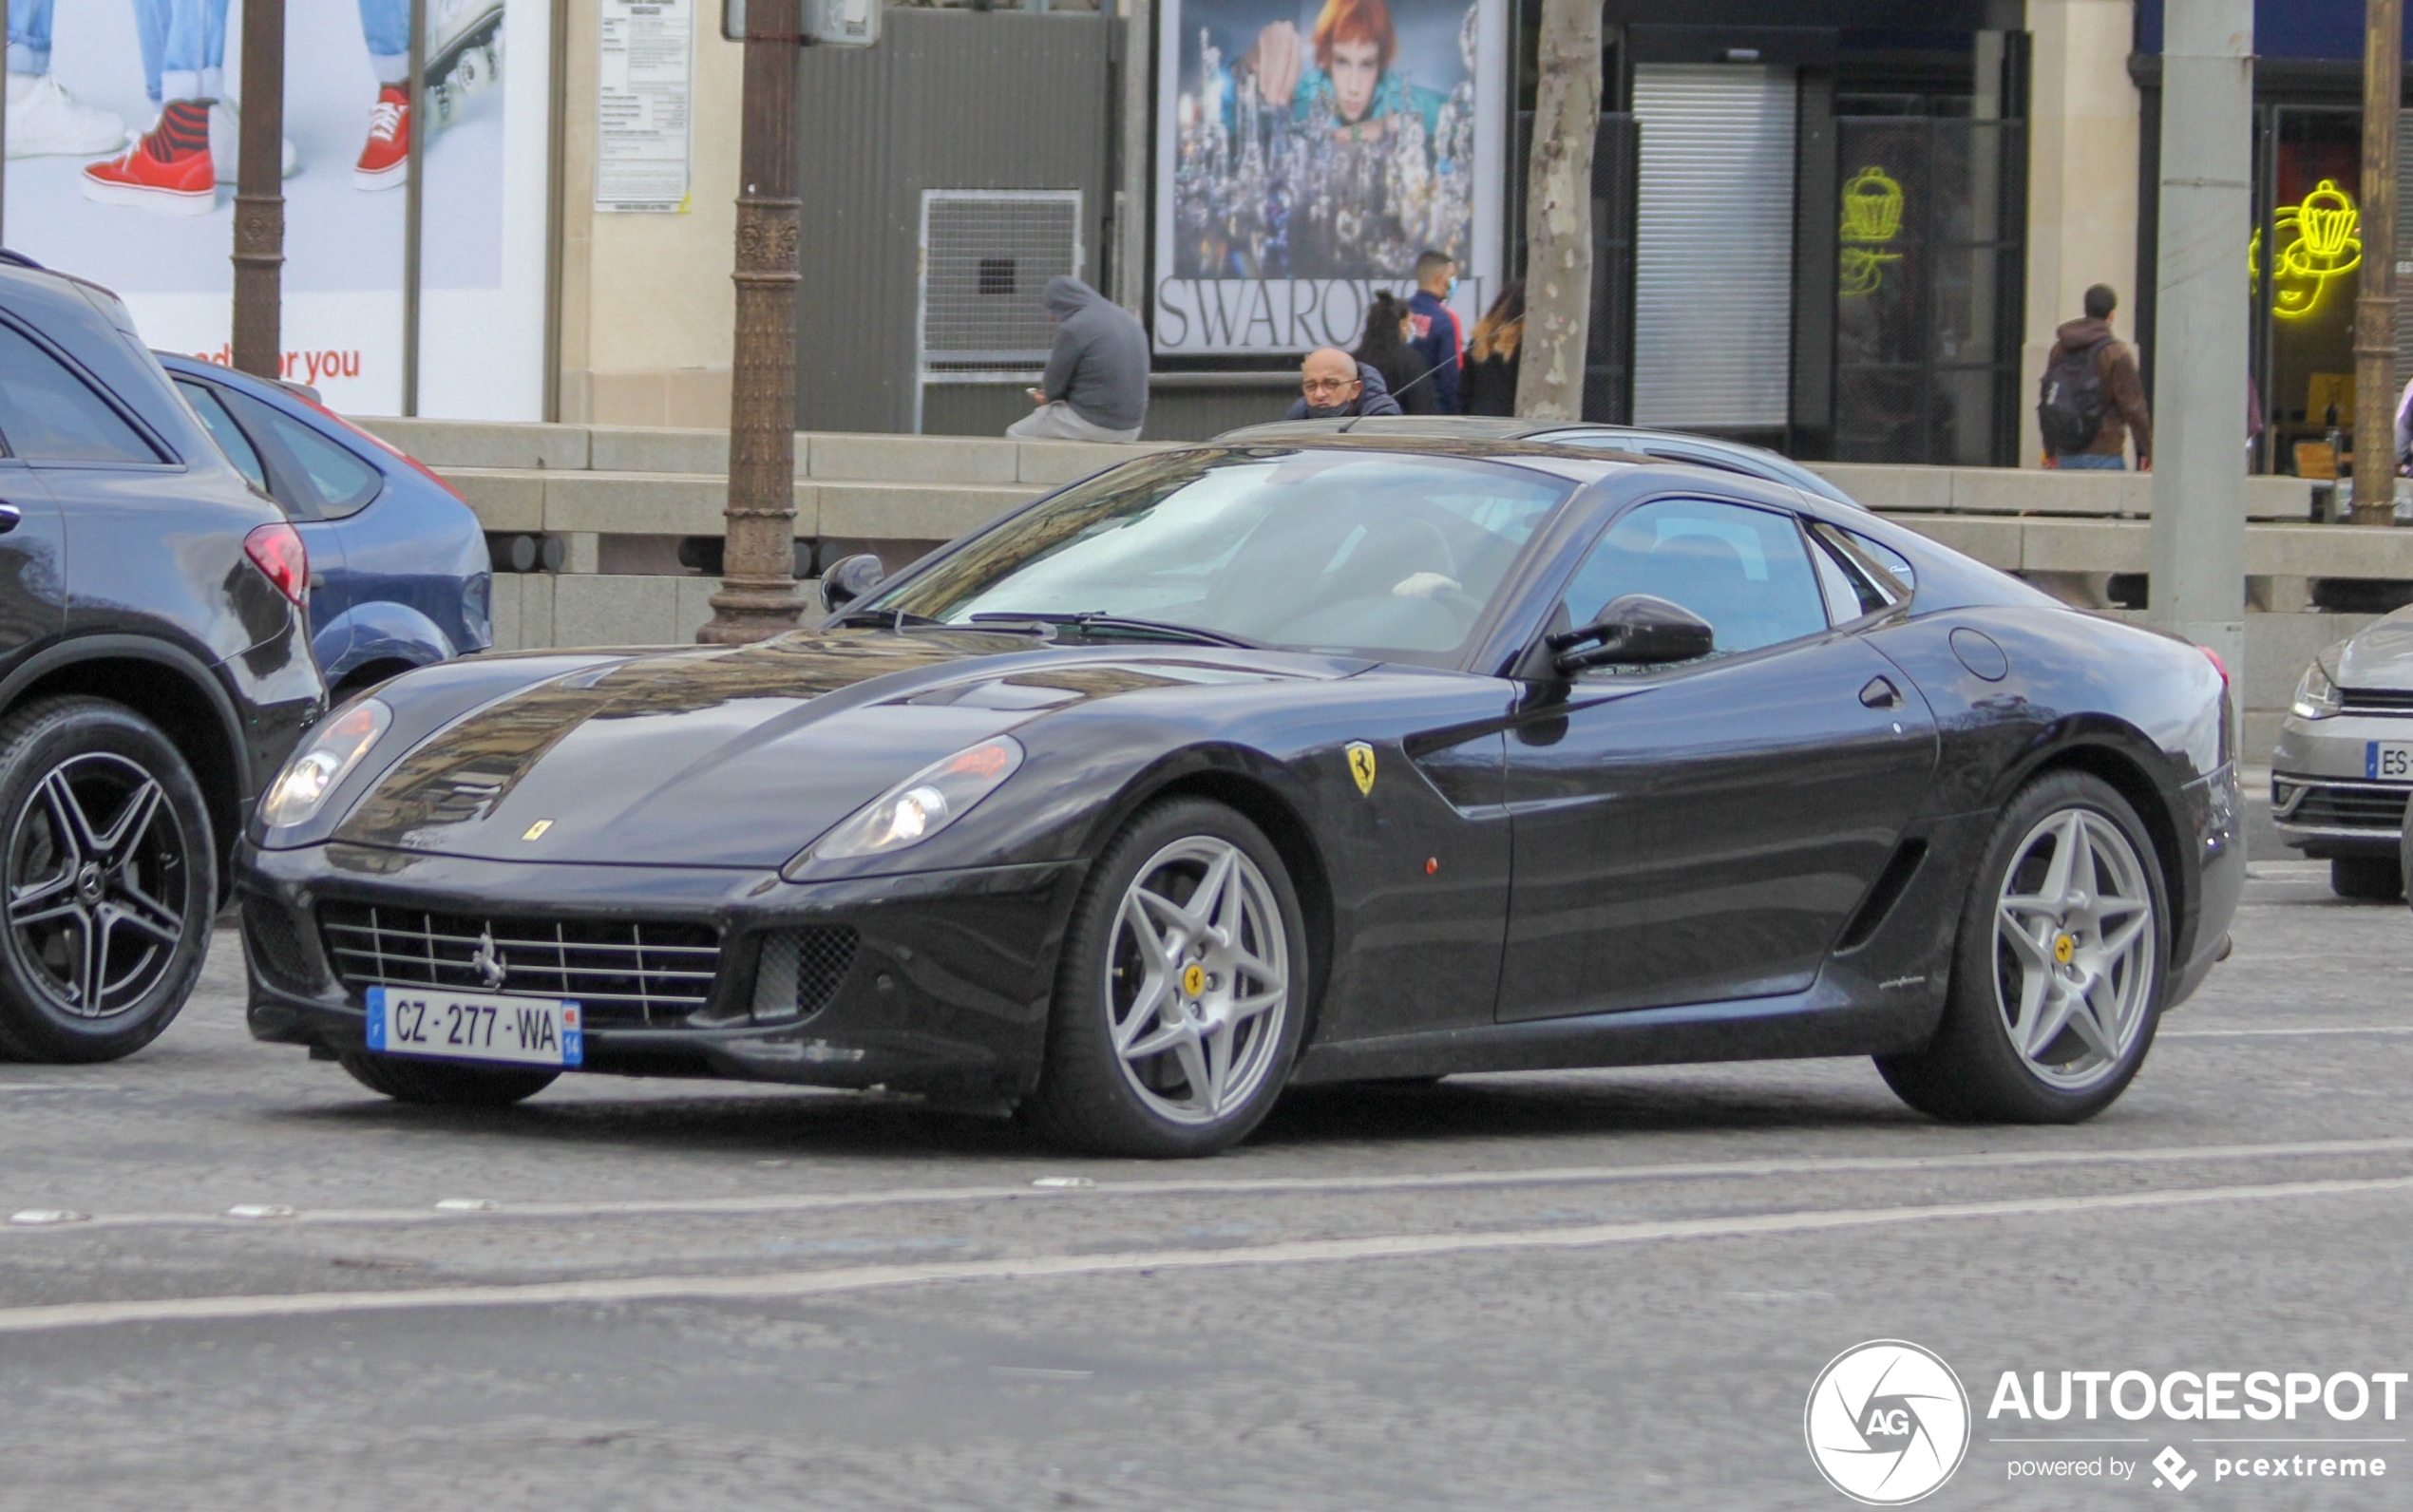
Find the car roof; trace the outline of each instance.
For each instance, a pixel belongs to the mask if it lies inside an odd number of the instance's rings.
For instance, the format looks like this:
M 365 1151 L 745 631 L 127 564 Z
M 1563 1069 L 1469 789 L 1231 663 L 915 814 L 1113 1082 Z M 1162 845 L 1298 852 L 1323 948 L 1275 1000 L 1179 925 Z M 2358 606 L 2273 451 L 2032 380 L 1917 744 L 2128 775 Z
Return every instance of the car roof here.
M 1604 448 L 1568 446 L 1508 437 L 1445 436 L 1391 433 L 1359 435 L 1324 431 L 1295 435 L 1259 435 L 1252 431 L 1243 436 L 1238 433 L 1183 449 L 1245 454 L 1257 450 L 1361 452 L 1408 457 L 1435 457 L 1511 462 L 1583 484 L 1629 465 L 1670 465 L 1662 460 Z
M 1866 507 L 1801 463 L 1767 448 L 1721 437 L 1684 431 L 1588 422 L 1510 417 L 1436 416 L 1376 416 L 1273 422 L 1225 432 L 1218 441 L 1251 441 L 1344 434 L 1354 436 L 1418 436 L 1496 440 L 1544 440 L 1579 435 L 1630 444 L 1624 449 L 1641 452 L 1655 461 L 1697 461 L 1700 465 L 1720 466 L 1801 489 L 1855 508 Z M 1673 459 L 1650 454 L 1654 446 L 1679 447 L 1699 454 L 1694 459 Z

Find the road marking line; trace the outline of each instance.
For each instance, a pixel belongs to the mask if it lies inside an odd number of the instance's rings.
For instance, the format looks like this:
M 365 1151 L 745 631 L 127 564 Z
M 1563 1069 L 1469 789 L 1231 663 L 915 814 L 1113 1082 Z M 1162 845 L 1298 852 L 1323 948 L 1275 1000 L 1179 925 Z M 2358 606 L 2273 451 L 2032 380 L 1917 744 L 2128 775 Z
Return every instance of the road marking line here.
M 213 1296 L 0 1308 L 0 1335 L 140 1323 L 231 1321 L 455 1309 L 607 1304 L 681 1300 L 783 1300 L 946 1282 L 1036 1280 L 1164 1271 L 1202 1270 L 1576 1249 L 1704 1238 L 1777 1237 L 1962 1219 L 2053 1217 L 2326 1197 L 2413 1192 L 2413 1176 L 1996 1200 L 1911 1207 L 1788 1212 L 1541 1229 L 1292 1241 L 1253 1247 L 1048 1256 L 934 1264 L 900 1264 L 733 1276 L 665 1276 L 397 1291 Z
M 1632 1181 L 2017 1169 L 2113 1164 L 2152 1164 L 2413 1154 L 2413 1136 L 2377 1139 L 2109 1150 L 1978 1152 L 1961 1155 L 1852 1157 L 1332 1177 L 1284 1177 L 1102 1181 L 1086 1188 L 1041 1188 L 1027 1184 L 582 1202 L 502 1202 L 473 1211 L 430 1208 L 305 1210 L 278 1218 L 276 1229 L 314 1226 L 386 1227 L 484 1221 L 705 1216 L 768 1216 L 856 1209 L 1005 1201 L 1075 1201 L 1106 1197 L 1271 1196 L 1604 1184 Z M 261 1222 L 215 1213 L 93 1214 L 73 1224 L 72 1232 L 136 1227 L 262 1227 Z M 0 1227 L 0 1235 L 54 1233 L 67 1230 Z
M 2413 1034 L 2413 1025 L 2357 1025 L 2353 1026 L 2308 1026 L 2297 1028 L 2216 1029 L 2164 1030 L 2156 1033 L 2156 1039 L 2275 1037 L 2335 1035 L 2395 1035 Z

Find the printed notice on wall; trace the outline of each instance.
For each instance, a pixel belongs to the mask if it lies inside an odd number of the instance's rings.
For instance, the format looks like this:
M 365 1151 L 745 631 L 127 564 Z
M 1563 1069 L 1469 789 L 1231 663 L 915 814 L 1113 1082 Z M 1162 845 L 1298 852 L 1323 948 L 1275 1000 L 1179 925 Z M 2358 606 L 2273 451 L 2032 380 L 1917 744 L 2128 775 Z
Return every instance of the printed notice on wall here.
M 682 213 L 689 205 L 694 0 L 601 0 L 596 210 L 618 213 Z

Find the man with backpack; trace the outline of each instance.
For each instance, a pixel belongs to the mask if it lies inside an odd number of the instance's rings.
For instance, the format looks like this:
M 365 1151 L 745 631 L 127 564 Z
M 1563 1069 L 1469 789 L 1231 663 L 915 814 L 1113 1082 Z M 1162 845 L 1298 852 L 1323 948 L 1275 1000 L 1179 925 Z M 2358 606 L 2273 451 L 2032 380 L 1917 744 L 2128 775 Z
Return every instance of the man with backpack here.
M 2084 318 L 2062 323 L 2048 355 L 2040 390 L 2038 414 L 2048 467 L 2122 470 L 2124 442 L 2133 432 L 2138 470 L 2151 470 L 2151 426 L 2133 349 L 2112 337 L 2109 320 L 2118 301 L 2111 287 L 2099 284 L 2087 290 L 2083 297 Z

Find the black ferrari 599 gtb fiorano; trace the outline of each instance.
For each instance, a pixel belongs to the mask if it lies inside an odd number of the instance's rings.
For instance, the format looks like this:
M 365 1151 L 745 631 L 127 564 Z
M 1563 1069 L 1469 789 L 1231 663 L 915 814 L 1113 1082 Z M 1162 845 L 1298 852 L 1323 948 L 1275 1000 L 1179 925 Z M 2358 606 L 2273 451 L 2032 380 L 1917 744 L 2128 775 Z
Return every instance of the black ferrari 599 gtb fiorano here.
M 1060 1141 L 1102 1152 L 1203 1155 L 1244 1137 L 1286 1086 L 1511 1069 L 1866 1053 L 1910 1104 L 1947 1119 L 2080 1120 L 2110 1105 L 2138 1070 L 2162 1012 L 2195 990 L 2223 953 L 2241 881 L 2225 671 L 2194 645 L 2083 614 L 1853 506 L 1736 474 L 1557 444 L 1334 436 L 1158 452 L 1055 492 L 887 579 L 864 558 L 827 573 L 826 624 L 745 649 L 542 652 L 454 662 L 405 674 L 321 723 L 261 803 L 240 856 L 254 1034 L 333 1056 L 369 1087 L 410 1101 L 495 1105 L 529 1096 L 564 1071 L 731 1077 L 915 1092 L 945 1106 L 1021 1111 Z

